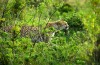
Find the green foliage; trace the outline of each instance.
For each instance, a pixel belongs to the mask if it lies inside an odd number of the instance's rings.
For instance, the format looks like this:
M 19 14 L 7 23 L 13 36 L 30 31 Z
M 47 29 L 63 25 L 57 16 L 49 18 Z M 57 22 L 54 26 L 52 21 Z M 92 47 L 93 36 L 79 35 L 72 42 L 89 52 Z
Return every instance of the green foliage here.
M 74 15 L 70 18 L 66 19 L 66 20 L 68 23 L 70 27 L 70 29 L 77 30 L 75 31 L 84 30 L 84 25 L 81 20 L 81 18 L 73 14 Z
M 5 18 L 0 18 L 0 26 L 1 28 L 4 22 L 5 22 Z
M 4 23 L 3 24 L 2 26 L 11 25 L 15 25 L 12 29 L 10 34 L 1 30 L 1 26 L 0 29 L 0 65 L 94 65 L 98 64 L 99 65 L 98 58 L 93 55 L 96 51 L 98 57 L 99 55 L 100 57 L 100 49 L 99 45 L 97 48 L 95 45 L 96 40 L 98 39 L 96 35 L 100 32 L 100 24 L 99 26 L 100 16 L 100 8 L 98 8 L 100 1 L 98 0 L 92 0 L 86 1 L 83 5 L 77 4 L 79 5 L 72 5 L 72 3 L 70 3 L 64 0 L 65 1 L 59 0 L 17 0 L 7 0 L 9 1 L 5 4 L 6 1 L 4 0 L 5 1 L 0 1 L 0 5 L 2 3 L 3 5 L 0 9 L 0 14 L 4 14 L 2 19 L 2 15 L 0 15 L 0 23 Z M 58 20 L 61 19 L 67 21 L 69 25 L 69 30 L 67 35 L 62 31 L 58 31 L 51 41 L 47 43 L 43 42 L 36 43 L 32 43 L 30 38 L 26 37 L 21 37 L 19 33 L 20 32 L 20 28 L 23 24 L 24 25 L 38 26 L 41 32 L 42 32 L 48 36 L 50 35 L 46 34 L 48 32 L 57 31 L 53 28 L 47 29 L 44 31 L 44 28 L 47 22 L 57 20 Z M 74 0 L 70 0 L 72 1 Z M 5 7 L 6 5 L 6 9 Z M 78 12 L 77 10 L 78 8 Z
M 61 14 L 71 12 L 74 10 L 72 6 L 66 3 L 67 4 L 63 4 L 58 10 L 59 10 Z

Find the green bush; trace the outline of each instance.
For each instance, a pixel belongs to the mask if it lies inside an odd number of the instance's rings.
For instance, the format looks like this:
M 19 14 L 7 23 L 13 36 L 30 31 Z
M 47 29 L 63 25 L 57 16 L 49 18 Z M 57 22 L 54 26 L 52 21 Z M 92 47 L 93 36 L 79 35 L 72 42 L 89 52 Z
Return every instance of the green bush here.
M 61 14 L 70 12 L 74 11 L 74 9 L 70 4 L 66 3 L 64 3 L 58 10 Z
M 99 8 L 97 8 L 99 4 L 99 0 L 92 1 L 90 0 L 85 2 L 85 4 L 81 5 L 77 1 L 77 5 L 71 5 L 71 3 L 66 4 L 67 1 L 55 0 L 33 0 L 20 0 L 22 1 L 16 0 L 8 0 L 8 3 L 7 3 L 5 12 L 1 12 L 4 13 L 4 17 L 2 18 L 2 16 L 0 16 L 1 17 L 0 20 L 1 18 L 0 24 L 2 20 L 3 21 L 5 21 L 3 25 L 2 26 L 11 25 L 15 25 L 12 30 L 11 32 L 14 33 L 13 35 L 10 34 L 1 30 L 1 27 L 0 28 L 0 65 L 93 65 L 100 64 L 99 62 L 97 63 L 98 60 L 96 56 L 95 58 L 94 55 L 95 51 L 97 54 L 97 56 L 99 56 L 100 48 L 95 46 L 95 43 L 98 38 L 95 36 L 100 32 L 99 27 L 100 29 L 99 22 Z M 45 33 L 42 29 L 44 28 L 47 22 L 57 20 L 60 19 L 67 21 L 69 25 L 69 30 L 67 35 L 62 31 L 58 31 L 51 41 L 47 43 L 43 42 L 36 43 L 32 43 L 30 38 L 20 37 L 20 33 L 19 35 L 20 30 L 19 26 L 20 27 L 23 25 L 37 26 L 40 27 L 40 30 Z M 3 7 L 4 9 L 3 5 L 0 9 L 1 10 L 3 11 Z M 78 8 L 78 11 L 75 10 L 75 8 Z M 15 38 L 15 34 L 17 34 L 17 37 Z M 2 4 L 5 5 L 5 4 L 6 3 Z M 18 17 L 15 16 L 19 15 L 18 16 Z M 53 30 L 52 27 L 51 30 Z M 94 60 L 95 59 L 97 60 Z M 3 19 L 4 18 L 4 20 Z

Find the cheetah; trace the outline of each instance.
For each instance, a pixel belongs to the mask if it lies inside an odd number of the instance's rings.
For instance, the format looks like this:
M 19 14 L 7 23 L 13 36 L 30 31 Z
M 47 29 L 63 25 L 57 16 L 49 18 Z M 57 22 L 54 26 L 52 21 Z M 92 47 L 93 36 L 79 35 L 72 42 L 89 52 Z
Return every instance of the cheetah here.
M 60 20 L 58 21 L 52 22 L 48 22 L 44 28 L 43 27 L 44 33 L 43 31 L 39 31 L 41 30 L 37 27 L 25 25 L 22 26 L 19 32 L 21 37 L 27 37 L 31 38 L 31 40 L 33 43 L 44 42 L 48 43 L 51 39 L 52 41 L 52 37 L 54 37 L 55 33 L 60 30 L 64 30 L 68 31 L 69 27 L 68 23 L 65 21 Z M 13 28 L 13 26 L 8 26 L 1 28 L 2 30 L 6 32 L 13 33 L 11 31 Z

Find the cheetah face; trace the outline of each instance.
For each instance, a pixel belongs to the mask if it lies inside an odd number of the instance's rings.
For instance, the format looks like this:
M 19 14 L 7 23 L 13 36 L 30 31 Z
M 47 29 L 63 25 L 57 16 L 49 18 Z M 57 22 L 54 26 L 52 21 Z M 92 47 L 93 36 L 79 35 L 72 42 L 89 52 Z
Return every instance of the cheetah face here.
M 56 24 L 57 25 L 59 30 L 68 30 L 69 28 L 69 26 L 67 22 L 65 21 L 57 21 Z

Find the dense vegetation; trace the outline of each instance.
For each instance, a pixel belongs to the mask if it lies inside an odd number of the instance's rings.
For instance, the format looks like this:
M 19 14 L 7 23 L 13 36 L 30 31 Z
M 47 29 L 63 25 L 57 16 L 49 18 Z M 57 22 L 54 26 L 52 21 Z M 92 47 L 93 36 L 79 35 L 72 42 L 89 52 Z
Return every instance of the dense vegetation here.
M 75 0 L 32 0 L 0 0 L 0 65 L 99 65 L 100 63 L 100 44 L 99 46 L 100 40 L 100 17 L 100 0 L 79 0 L 81 1 Z M 65 34 L 63 31 L 58 31 L 50 42 L 46 43 L 45 42 L 33 43 L 30 38 L 22 37 L 20 37 L 20 32 L 19 34 L 20 28 L 20 27 L 24 25 L 35 26 L 42 28 L 45 27 L 46 23 L 50 22 L 51 21 L 56 21 L 59 20 L 64 20 L 69 23 L 69 28 L 68 33 Z M 12 35 L 10 34 L 1 30 L 2 27 L 8 26 L 12 26 L 13 25 L 14 26 L 11 31 L 11 32 L 15 34 Z

